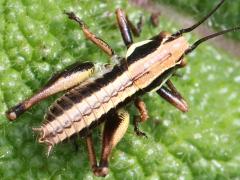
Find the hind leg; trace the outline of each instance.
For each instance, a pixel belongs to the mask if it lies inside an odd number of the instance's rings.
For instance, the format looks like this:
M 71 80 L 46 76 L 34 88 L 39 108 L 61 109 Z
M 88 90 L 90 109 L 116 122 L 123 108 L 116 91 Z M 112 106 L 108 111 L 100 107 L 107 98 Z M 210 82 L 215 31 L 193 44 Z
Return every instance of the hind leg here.
M 129 123 L 129 113 L 122 109 L 118 109 L 116 113 L 111 114 L 107 119 L 104 126 L 102 141 L 102 148 L 101 157 L 99 165 L 97 165 L 97 162 L 92 140 L 91 137 L 87 137 L 88 154 L 90 162 L 93 172 L 96 176 L 100 176 L 105 177 L 108 173 L 109 159 L 113 149 L 118 143 L 122 138 L 127 130 Z
M 27 99 L 13 107 L 9 109 L 6 113 L 7 118 L 12 121 L 19 117 L 23 113 L 34 105 L 54 94 L 64 91 L 73 87 L 79 84 L 87 79 L 93 74 L 94 70 L 94 66 L 91 62 L 81 63 L 78 62 L 68 67 L 64 70 L 61 72 L 54 75 L 46 84 L 43 88 L 31 97 Z

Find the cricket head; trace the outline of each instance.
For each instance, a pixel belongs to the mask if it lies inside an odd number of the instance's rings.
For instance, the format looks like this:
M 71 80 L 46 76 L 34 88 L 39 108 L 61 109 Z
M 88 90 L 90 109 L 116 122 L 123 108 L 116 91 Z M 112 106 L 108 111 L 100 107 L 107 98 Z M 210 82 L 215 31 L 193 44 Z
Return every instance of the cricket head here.
M 126 59 L 128 64 L 128 72 L 132 80 L 133 78 L 134 83 L 139 89 L 143 89 L 149 86 L 154 80 L 160 76 L 169 69 L 181 64 L 182 61 L 180 60 L 185 51 L 189 48 L 189 44 L 183 36 L 168 41 L 171 36 L 171 34 L 163 32 L 149 40 L 144 41 L 136 43 L 130 46 L 128 50 L 126 55 Z
M 191 45 L 189 44 L 183 35 L 194 30 L 205 21 L 223 4 L 225 0 L 221 0 L 204 18 L 195 24 L 188 28 L 180 30 L 173 34 L 162 32 L 156 36 L 155 35 L 152 39 L 133 44 L 129 48 L 126 55 L 126 59 L 128 64 L 128 71 L 133 80 L 135 84 L 138 88 L 143 89 L 151 85 L 154 81 L 160 77 L 167 71 L 181 67 L 183 67 L 186 63 L 184 57 L 191 52 L 202 43 L 208 40 L 224 34 L 230 32 L 240 30 L 240 27 L 236 27 L 218 32 L 202 38 L 197 41 Z M 166 77 L 169 78 L 170 76 Z

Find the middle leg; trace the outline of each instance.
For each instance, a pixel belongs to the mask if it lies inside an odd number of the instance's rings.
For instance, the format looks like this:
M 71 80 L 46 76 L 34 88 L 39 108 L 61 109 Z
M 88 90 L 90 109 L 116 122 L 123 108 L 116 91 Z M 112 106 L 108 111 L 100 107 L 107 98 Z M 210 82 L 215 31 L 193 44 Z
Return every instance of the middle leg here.
M 145 133 L 140 130 L 139 129 L 139 123 L 144 122 L 149 118 L 147 109 L 145 104 L 143 100 L 139 98 L 137 98 L 134 103 L 139 112 L 140 115 L 138 116 L 139 115 L 134 116 L 134 120 L 133 121 L 134 125 L 134 129 L 135 133 L 139 136 L 145 136 L 147 139 L 147 137 L 146 133 Z
M 101 49 L 108 55 L 111 57 L 115 55 L 114 51 L 113 50 L 108 43 L 103 40 L 102 39 L 98 37 L 90 31 L 85 23 L 78 17 L 72 12 L 65 12 L 66 15 L 68 15 L 68 18 L 77 22 L 80 26 L 86 38 L 93 42 L 95 44 Z

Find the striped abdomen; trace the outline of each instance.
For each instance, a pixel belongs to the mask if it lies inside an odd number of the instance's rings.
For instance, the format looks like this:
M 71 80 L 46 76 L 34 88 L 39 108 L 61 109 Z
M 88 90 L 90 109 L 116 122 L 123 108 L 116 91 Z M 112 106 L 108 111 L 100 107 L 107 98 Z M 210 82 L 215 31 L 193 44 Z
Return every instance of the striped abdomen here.
M 45 118 L 47 122 L 46 124 L 42 125 L 41 130 L 42 132 L 39 141 L 52 145 L 56 144 L 88 127 L 93 123 L 97 121 L 100 117 L 107 113 L 113 108 L 137 92 L 138 90 L 134 85 L 131 79 L 128 74 L 128 71 L 124 70 L 121 66 L 115 66 L 112 71 L 103 75 L 103 77 L 97 79 L 92 82 L 87 84 L 84 86 L 79 86 L 71 90 L 56 101 L 49 109 Z

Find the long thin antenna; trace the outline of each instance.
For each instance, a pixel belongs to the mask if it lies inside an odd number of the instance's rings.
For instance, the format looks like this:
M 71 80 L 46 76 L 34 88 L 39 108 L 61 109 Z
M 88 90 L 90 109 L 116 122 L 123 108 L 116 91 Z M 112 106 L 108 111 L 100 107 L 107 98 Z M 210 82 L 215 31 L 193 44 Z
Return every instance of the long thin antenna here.
M 185 54 L 185 55 L 190 53 L 191 52 L 196 48 L 202 43 L 208 40 L 224 34 L 226 34 L 226 33 L 240 30 L 240 26 L 236 27 L 229 29 L 218 32 L 205 37 L 200 39 L 194 43 L 191 47 L 186 50 L 184 54 Z
M 200 25 L 214 13 L 224 2 L 226 0 L 221 0 L 213 10 L 201 20 L 197 23 L 188 28 L 184 29 L 182 29 L 173 34 L 172 33 L 172 37 L 176 37 L 180 36 L 185 33 L 190 32 L 196 28 Z

